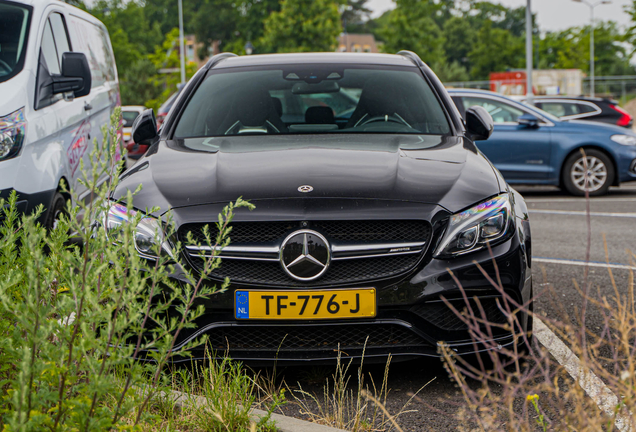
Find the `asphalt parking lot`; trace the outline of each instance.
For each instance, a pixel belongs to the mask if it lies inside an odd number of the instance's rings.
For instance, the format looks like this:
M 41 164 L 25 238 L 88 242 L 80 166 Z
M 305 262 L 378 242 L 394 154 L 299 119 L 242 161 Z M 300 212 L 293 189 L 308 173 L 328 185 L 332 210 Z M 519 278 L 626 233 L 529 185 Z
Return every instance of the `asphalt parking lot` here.
M 573 197 L 551 187 L 518 187 L 527 201 L 530 212 L 533 241 L 533 271 L 535 295 L 535 313 L 549 317 L 560 317 L 564 311 L 571 316 L 581 307 L 581 298 L 574 284 L 575 280 L 582 283 L 584 276 L 588 239 L 586 208 L 588 204 L 584 198 Z M 628 250 L 636 251 L 636 185 L 627 184 L 619 188 L 612 188 L 608 195 L 591 199 L 589 203 L 591 216 L 589 281 L 593 289 L 611 295 L 613 290 L 605 263 L 609 261 L 619 290 L 628 290 L 630 258 Z M 412 392 L 416 392 L 426 385 L 418 394 L 424 403 L 413 402 L 406 408 L 417 411 L 404 414 L 399 424 L 408 431 L 455 429 L 458 425 L 453 415 L 464 402 L 459 388 L 450 380 L 439 359 L 395 364 L 390 368 L 387 407 L 391 413 L 399 412 L 409 399 Z M 296 381 L 306 381 L 307 371 L 290 368 L 284 372 L 287 383 L 291 385 Z M 587 326 L 592 332 L 601 328 L 600 318 L 592 312 L 588 315 Z M 381 380 L 383 368 L 374 366 L 367 369 L 377 382 Z M 322 384 L 312 385 L 305 383 L 302 387 L 322 394 Z M 554 301 L 554 296 L 560 297 L 560 304 Z M 551 296 L 546 293 L 551 290 L 555 295 Z M 295 410 L 288 407 L 288 414 Z M 294 415 L 301 416 L 297 409 Z

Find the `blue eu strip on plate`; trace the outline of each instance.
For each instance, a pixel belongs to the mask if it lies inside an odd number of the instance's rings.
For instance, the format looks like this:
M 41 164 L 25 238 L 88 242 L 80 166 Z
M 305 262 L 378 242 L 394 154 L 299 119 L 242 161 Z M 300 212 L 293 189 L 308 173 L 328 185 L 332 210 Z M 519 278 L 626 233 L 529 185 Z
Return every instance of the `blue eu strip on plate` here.
M 245 319 L 249 318 L 249 295 L 247 291 L 235 291 L 235 308 L 236 318 Z

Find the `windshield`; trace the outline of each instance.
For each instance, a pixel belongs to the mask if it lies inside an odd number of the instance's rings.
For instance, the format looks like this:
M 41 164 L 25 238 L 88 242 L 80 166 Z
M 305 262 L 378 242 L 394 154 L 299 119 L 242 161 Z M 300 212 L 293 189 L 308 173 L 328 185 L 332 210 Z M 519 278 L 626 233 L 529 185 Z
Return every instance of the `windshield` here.
M 123 125 L 123 127 L 132 127 L 134 120 L 138 117 L 139 113 L 138 111 L 122 111 Z
M 267 134 L 336 133 L 393 133 L 445 135 L 450 133 L 449 123 L 437 98 L 417 68 L 406 68 L 333 65 L 312 65 L 304 64 L 262 68 L 221 69 L 210 73 L 192 96 L 176 128 L 175 137 L 180 138 Z
M 19 73 L 23 68 L 31 14 L 31 8 L 29 7 L 10 2 L 0 1 L 0 82 L 6 81 Z

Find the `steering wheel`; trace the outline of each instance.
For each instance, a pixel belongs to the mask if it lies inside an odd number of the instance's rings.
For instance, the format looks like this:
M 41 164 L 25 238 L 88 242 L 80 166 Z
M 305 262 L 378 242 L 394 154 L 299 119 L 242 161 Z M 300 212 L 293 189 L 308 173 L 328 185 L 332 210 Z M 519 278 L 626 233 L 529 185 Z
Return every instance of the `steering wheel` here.
M 0 68 L 2 68 L 6 70 L 5 76 L 6 75 L 12 72 L 12 70 L 11 66 L 4 61 L 0 59 Z
M 406 126 L 411 127 L 405 120 L 396 115 L 386 115 L 382 116 L 374 116 L 364 120 L 355 125 L 357 127 L 366 125 L 370 123 L 379 122 L 392 122 L 401 124 Z

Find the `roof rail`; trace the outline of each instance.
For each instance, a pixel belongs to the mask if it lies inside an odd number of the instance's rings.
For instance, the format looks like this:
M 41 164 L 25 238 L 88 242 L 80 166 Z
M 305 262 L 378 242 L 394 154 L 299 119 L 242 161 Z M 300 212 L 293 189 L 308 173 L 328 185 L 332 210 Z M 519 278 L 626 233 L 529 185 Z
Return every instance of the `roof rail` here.
M 205 66 L 206 69 L 210 69 L 216 65 L 218 63 L 223 60 L 227 58 L 234 57 L 238 57 L 236 54 L 228 52 L 223 52 L 225 53 L 220 53 L 213 56 L 208 61 Z
M 411 51 L 407 50 L 402 50 L 397 53 L 397 55 L 401 55 L 407 58 L 413 62 L 417 67 L 422 66 L 425 64 L 423 62 L 417 54 Z

